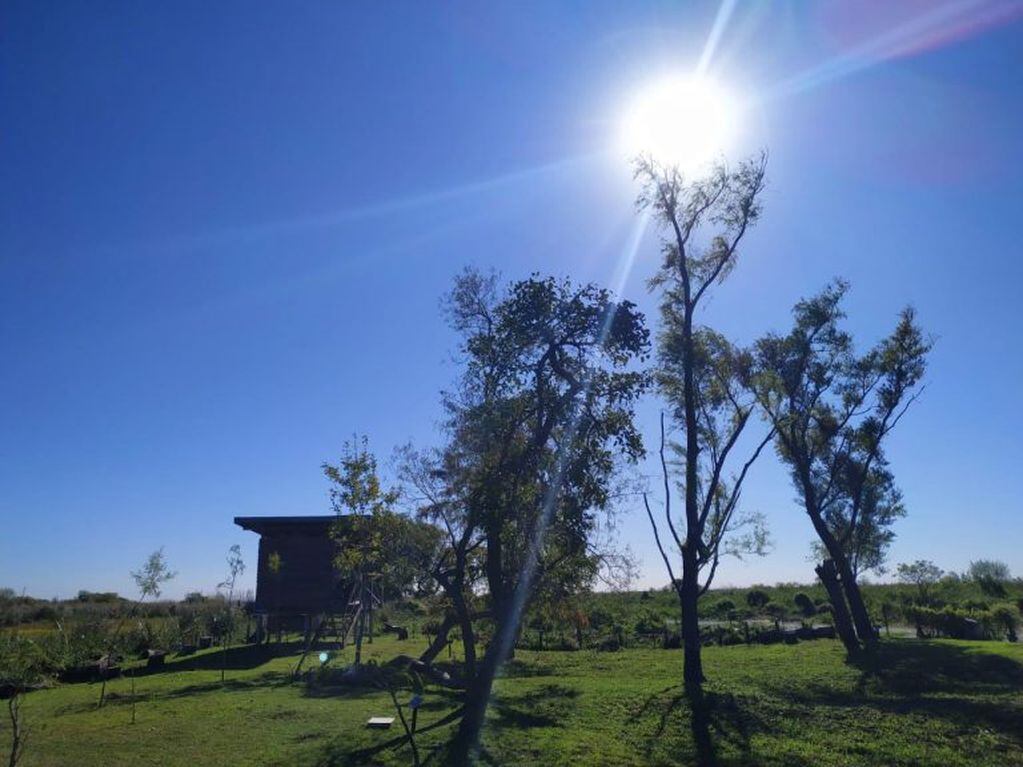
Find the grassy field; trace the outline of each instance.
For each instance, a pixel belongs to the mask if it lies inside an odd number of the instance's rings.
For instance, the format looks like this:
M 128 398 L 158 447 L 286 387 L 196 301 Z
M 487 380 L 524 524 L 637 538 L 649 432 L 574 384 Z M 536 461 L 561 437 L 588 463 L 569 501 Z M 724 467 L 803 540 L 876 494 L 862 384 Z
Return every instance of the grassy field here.
M 1023 765 L 1023 646 L 992 642 L 888 640 L 872 666 L 847 665 L 838 642 L 823 640 L 795 645 L 708 647 L 705 654 L 718 759 L 721 764 L 792 765 Z M 295 646 L 260 651 L 248 647 L 231 650 L 227 682 L 221 685 L 215 652 L 169 661 L 166 670 L 137 678 L 137 724 L 130 724 L 129 681 L 121 678 L 110 683 L 110 704 L 96 711 L 97 685 L 68 685 L 28 694 L 23 707 L 30 732 L 24 765 L 319 765 L 412 764 L 399 727 L 368 731 L 363 724 L 371 715 L 394 715 L 388 696 L 378 691 L 289 682 L 297 651 Z M 497 687 L 484 742 L 489 763 L 505 765 L 663 765 L 692 763 L 686 706 L 679 687 L 681 657 L 678 651 L 631 649 L 619 652 L 520 652 Z M 430 688 L 421 714 L 419 744 L 424 755 L 449 736 L 457 699 L 450 693 Z M 369 646 L 368 657 L 383 660 L 415 648 L 387 637 Z M 0 730 L 4 747 L 9 732 Z

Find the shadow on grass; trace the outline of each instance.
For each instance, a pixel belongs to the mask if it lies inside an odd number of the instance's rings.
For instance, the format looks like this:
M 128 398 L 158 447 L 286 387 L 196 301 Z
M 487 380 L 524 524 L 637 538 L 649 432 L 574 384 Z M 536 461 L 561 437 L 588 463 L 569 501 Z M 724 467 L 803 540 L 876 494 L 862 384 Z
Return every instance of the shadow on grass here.
M 347 743 L 336 743 L 329 745 L 318 764 L 324 767 L 365 767 L 365 765 L 374 763 L 374 757 L 390 750 L 408 749 L 408 741 L 404 732 L 400 730 L 399 734 L 381 743 L 353 751 L 339 752 L 347 747 Z M 457 708 L 440 719 L 428 725 L 418 727 L 416 735 L 420 736 L 431 731 L 456 723 L 462 717 L 462 708 Z M 438 747 L 424 759 L 424 764 L 434 763 L 433 758 L 442 758 L 443 747 Z
M 562 727 L 566 717 L 571 711 L 571 701 L 578 697 L 578 691 L 564 686 L 553 684 L 546 684 L 525 694 L 508 699 L 495 700 L 490 704 L 495 716 L 486 723 L 488 728 L 497 730 L 509 728 L 523 729 L 537 727 Z
M 946 693 L 958 695 L 997 695 L 1023 692 L 1023 665 L 1009 658 L 966 645 L 957 645 L 916 640 L 881 642 L 873 654 L 856 660 L 851 663 L 862 671 L 860 682 L 861 689 L 876 689 L 901 695 L 914 696 L 927 693 Z
M 998 734 L 1018 745 L 1023 745 L 1023 707 L 1019 703 L 1023 685 L 1023 665 L 1011 659 L 967 645 L 937 644 L 925 641 L 899 640 L 880 644 L 873 654 L 849 662 L 862 672 L 854 690 L 815 684 L 765 690 L 783 701 L 822 711 L 826 709 L 870 709 L 888 715 L 916 715 L 944 720 L 958 728 L 966 730 L 984 729 Z
M 229 678 L 222 682 L 218 680 L 175 688 L 155 691 L 145 687 L 143 677 L 137 677 L 138 684 L 134 698 L 138 702 L 161 700 L 170 700 L 218 692 L 250 692 L 255 689 L 276 686 L 288 680 L 275 672 L 267 672 L 256 677 L 241 679 L 233 679 Z M 104 706 L 130 705 L 133 697 L 128 688 L 129 680 L 125 677 L 115 680 L 116 686 L 108 684 Z M 66 705 L 56 710 L 55 715 L 84 713 L 97 710 L 97 701 L 89 700 Z
M 648 737 L 644 755 L 651 760 L 655 748 L 660 745 L 674 715 L 679 713 L 678 724 L 684 724 L 696 740 L 695 728 L 704 726 L 710 739 L 710 754 L 701 762 L 709 766 L 717 763 L 717 750 L 726 743 L 732 752 L 727 760 L 728 764 L 754 765 L 759 763 L 752 753 L 751 736 L 758 732 L 766 732 L 770 730 L 765 721 L 733 695 L 704 691 L 702 704 L 704 716 L 698 722 L 694 717 L 694 711 L 681 685 L 676 684 L 667 687 L 649 696 L 630 718 L 630 723 L 637 723 L 656 712 L 657 723 L 652 734 Z M 789 762 L 796 767 L 808 767 L 812 763 L 796 760 Z M 695 763 L 700 763 L 694 751 L 691 757 Z M 695 749 L 694 742 L 689 746 Z
M 180 671 L 201 670 L 219 671 L 222 667 L 229 671 L 250 670 L 279 657 L 296 656 L 304 650 L 304 643 L 297 642 L 262 645 L 238 645 L 228 648 L 226 652 L 219 650 L 188 656 L 168 656 L 167 662 L 162 666 L 138 669 L 137 678 L 165 673 L 175 673 Z

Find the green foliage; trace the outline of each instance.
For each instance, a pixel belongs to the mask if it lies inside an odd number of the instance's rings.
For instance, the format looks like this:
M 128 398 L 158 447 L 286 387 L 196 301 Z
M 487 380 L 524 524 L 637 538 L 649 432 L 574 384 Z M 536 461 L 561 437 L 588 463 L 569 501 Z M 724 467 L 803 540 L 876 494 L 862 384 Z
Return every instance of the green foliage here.
M 332 506 L 338 517 L 330 532 L 338 545 L 335 566 L 344 576 L 356 573 L 369 577 L 372 587 L 385 589 L 388 594 L 411 594 L 429 578 L 429 568 L 440 541 L 439 531 L 431 525 L 419 522 L 397 512 L 394 507 L 400 496 L 399 491 L 383 489 L 378 473 L 376 457 L 369 451 L 367 439 L 363 438 L 345 443 L 340 459 L 336 465 L 324 463 L 323 470 L 330 483 L 330 495 Z
M 922 603 L 929 601 L 930 588 L 942 578 L 944 572 L 932 562 L 928 560 L 918 560 L 912 563 L 901 563 L 897 566 L 896 577 L 900 582 L 915 585 L 919 591 L 919 596 Z
M 975 581 L 988 580 L 999 582 L 1004 582 L 1009 580 L 1011 576 L 1009 568 L 1003 561 L 979 559 L 981 560 L 971 561 L 967 574 L 968 578 Z
M 135 583 L 139 593 L 139 602 L 149 598 L 159 598 L 164 584 L 175 577 L 176 573 L 169 570 L 162 548 L 150 554 L 140 571 L 132 571 L 131 576 Z
M 912 308 L 904 309 L 890 335 L 862 356 L 855 353 L 852 336 L 841 327 L 845 315 L 841 305 L 849 285 L 837 280 L 816 296 L 796 303 L 793 329 L 783 337 L 772 333 L 757 341 L 745 379 L 777 432 L 777 451 L 787 466 L 828 556 L 854 574 L 882 568 L 894 534 L 892 525 L 905 514 L 902 497 L 887 466 L 883 447 L 885 439 L 918 394 L 932 342 L 922 334 Z M 855 595 L 856 583 L 844 584 L 851 603 Z
M 56 670 L 54 662 L 40 646 L 37 642 L 20 636 L 0 634 L 0 691 L 6 690 L 8 694 L 26 691 L 40 685 Z
M 798 610 L 806 617 L 812 616 L 817 613 L 817 608 L 813 601 L 808 595 L 803 592 L 799 592 L 793 597 L 793 601 Z
M 770 597 L 763 589 L 751 589 L 746 595 L 746 601 L 749 606 L 754 609 L 761 609 L 770 601 Z

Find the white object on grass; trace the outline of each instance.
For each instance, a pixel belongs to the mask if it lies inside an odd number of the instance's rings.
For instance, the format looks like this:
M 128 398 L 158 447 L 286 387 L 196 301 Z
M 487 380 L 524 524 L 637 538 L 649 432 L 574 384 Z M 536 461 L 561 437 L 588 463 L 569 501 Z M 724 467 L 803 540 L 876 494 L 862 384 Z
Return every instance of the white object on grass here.
M 371 717 L 367 723 L 367 727 L 374 728 L 389 728 L 395 720 L 395 717 Z

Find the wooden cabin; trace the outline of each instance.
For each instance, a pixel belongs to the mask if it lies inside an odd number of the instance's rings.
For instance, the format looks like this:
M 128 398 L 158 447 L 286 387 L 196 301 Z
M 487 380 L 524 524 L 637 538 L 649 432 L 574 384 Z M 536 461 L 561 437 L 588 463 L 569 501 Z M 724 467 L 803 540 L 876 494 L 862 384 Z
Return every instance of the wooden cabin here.
M 235 524 L 260 536 L 258 557 L 255 611 L 260 614 L 277 616 L 284 619 L 343 612 L 350 586 L 334 565 L 338 544 L 330 537 L 330 527 L 338 521 L 337 515 L 311 516 L 234 517 Z

